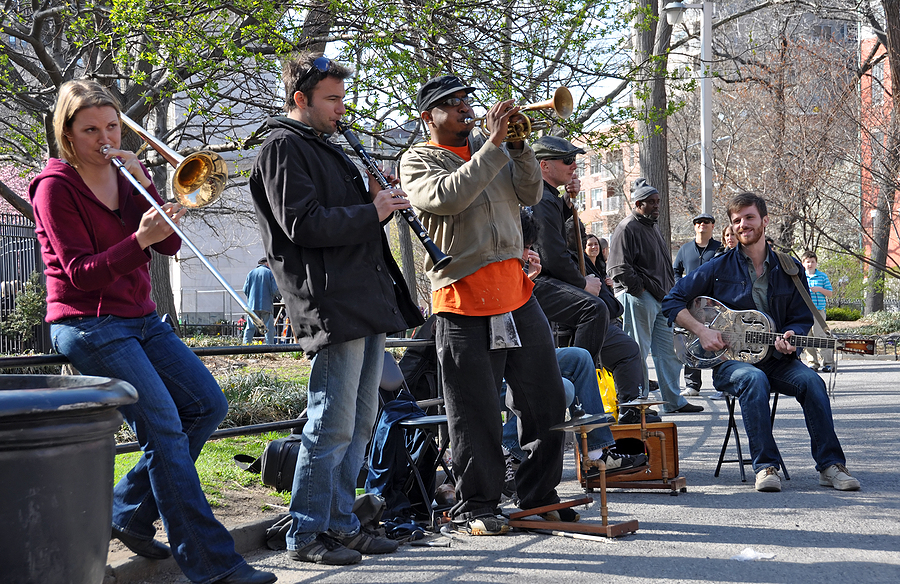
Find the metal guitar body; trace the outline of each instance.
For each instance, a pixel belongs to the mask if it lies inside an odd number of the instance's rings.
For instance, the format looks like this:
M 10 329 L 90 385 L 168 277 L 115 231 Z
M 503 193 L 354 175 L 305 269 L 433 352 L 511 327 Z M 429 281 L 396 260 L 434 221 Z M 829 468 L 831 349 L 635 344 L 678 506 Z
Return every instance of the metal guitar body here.
M 752 364 L 760 362 L 768 356 L 772 348 L 768 343 L 755 344 L 747 340 L 756 337 L 766 338 L 766 333 L 775 333 L 775 324 L 769 316 L 757 310 L 732 310 L 713 298 L 700 295 L 690 303 L 688 309 L 692 316 L 709 328 L 720 331 L 727 346 L 723 349 L 713 352 L 704 350 L 698 338 L 692 333 L 684 329 L 675 328 L 675 352 L 679 359 L 687 366 L 701 369 L 714 367 L 728 360 L 737 360 Z M 757 335 L 746 333 L 764 333 Z

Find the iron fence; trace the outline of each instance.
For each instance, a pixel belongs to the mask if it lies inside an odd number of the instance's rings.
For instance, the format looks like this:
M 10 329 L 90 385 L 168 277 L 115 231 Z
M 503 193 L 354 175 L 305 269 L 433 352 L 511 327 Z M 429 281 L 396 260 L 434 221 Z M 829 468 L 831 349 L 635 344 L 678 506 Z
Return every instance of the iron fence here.
M 12 317 L 18 296 L 23 292 L 25 284 L 34 272 L 43 274 L 43 266 L 40 256 L 40 248 L 35 233 L 35 226 L 32 221 L 19 214 L 0 214 L 0 320 L 5 322 Z M 44 352 L 49 349 L 48 327 L 44 324 L 34 326 L 31 341 L 25 341 L 21 335 L 8 335 L 0 334 L 0 353 L 20 353 L 29 351 Z

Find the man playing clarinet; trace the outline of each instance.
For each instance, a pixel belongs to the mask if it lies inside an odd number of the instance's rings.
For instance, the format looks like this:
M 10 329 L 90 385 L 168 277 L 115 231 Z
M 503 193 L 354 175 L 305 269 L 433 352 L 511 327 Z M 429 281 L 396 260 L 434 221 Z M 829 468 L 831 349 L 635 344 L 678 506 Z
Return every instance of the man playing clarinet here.
M 270 132 L 251 170 L 250 187 L 268 259 L 282 294 L 296 338 L 312 361 L 308 393 L 308 420 L 304 426 L 294 479 L 290 508 L 292 523 L 287 535 L 288 554 L 292 560 L 339 565 L 359 562 L 362 554 L 388 553 L 398 549 L 395 541 L 367 535 L 352 512 L 357 478 L 377 413 L 377 391 L 382 372 L 386 334 L 421 324 L 424 320 L 409 295 L 400 272 L 391 255 L 382 227 L 395 211 L 410 205 L 395 189 L 381 189 L 371 177 L 367 186 L 357 169 L 339 147 L 327 141 L 344 112 L 345 80 L 352 74 L 348 68 L 317 54 L 307 53 L 285 61 L 283 72 L 287 116 L 268 119 Z

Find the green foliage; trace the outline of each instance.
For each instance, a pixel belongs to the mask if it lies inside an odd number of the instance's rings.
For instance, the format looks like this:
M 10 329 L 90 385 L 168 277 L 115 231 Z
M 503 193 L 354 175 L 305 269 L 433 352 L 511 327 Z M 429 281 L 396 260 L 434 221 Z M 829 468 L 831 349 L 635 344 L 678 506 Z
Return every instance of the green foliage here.
M 832 302 L 839 305 L 841 301 L 864 299 L 866 290 L 865 271 L 862 262 L 852 256 L 842 254 L 825 257 L 820 256 L 818 268 L 828 276 L 834 292 Z
M 271 373 L 258 371 L 248 374 L 231 374 L 217 381 L 228 399 L 229 405 L 229 412 L 221 427 L 230 427 L 297 418 L 306 406 L 307 400 L 306 384 L 296 381 L 276 379 Z
M 860 319 L 865 325 L 853 330 L 856 334 L 865 335 L 881 335 L 896 332 L 900 332 L 900 313 L 896 312 L 882 311 L 877 311 Z
M 834 307 L 832 308 L 827 308 L 826 313 L 826 320 L 837 321 L 854 321 L 859 320 L 862 316 L 861 311 L 854 309 L 842 307 Z
M 19 336 L 26 342 L 30 341 L 34 335 L 34 328 L 41 324 L 46 314 L 46 289 L 41 281 L 41 275 L 37 272 L 33 272 L 23 287 L 22 291 L 16 295 L 15 309 L 0 324 L 0 332 L 8 337 Z

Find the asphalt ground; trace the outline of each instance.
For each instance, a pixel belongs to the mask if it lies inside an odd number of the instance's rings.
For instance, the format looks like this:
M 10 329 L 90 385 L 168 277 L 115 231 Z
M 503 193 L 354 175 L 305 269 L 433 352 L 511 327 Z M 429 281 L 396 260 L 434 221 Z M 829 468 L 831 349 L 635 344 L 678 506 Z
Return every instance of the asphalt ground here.
M 705 371 L 702 396 L 690 400 L 707 408 L 701 414 L 669 414 L 663 420 L 677 423 L 681 475 L 687 479 L 687 492 L 672 497 L 667 491 L 609 490 L 610 523 L 639 520 L 638 532 L 621 538 L 587 541 L 515 531 L 500 537 L 473 537 L 457 532 L 448 547 L 401 547 L 399 552 L 385 556 L 366 556 L 360 564 L 341 568 L 293 562 L 285 554 L 258 548 L 262 525 L 247 526 L 237 538 L 247 560 L 258 568 L 276 572 L 281 583 L 367 583 L 436 582 L 537 584 L 578 582 L 631 583 L 730 582 L 798 584 L 819 582 L 861 584 L 900 583 L 900 489 L 897 484 L 900 440 L 900 361 L 841 359 L 832 405 L 836 429 L 847 457 L 849 470 L 863 483 L 860 492 L 842 492 L 819 486 L 801 409 L 794 399 L 783 396 L 779 402 L 774 434 L 791 477 L 780 493 L 759 493 L 754 490 L 752 469 L 747 466 L 747 483 L 741 483 L 737 464 L 725 464 L 718 479 L 713 476 L 727 425 L 726 402 L 711 400 L 711 374 Z M 135 558 L 110 566 L 107 583 L 187 583 L 171 560 L 157 563 Z M 564 500 L 584 496 L 575 478 L 575 457 L 568 451 L 559 491 Z M 578 508 L 584 523 L 600 524 L 599 493 L 591 506 Z M 732 559 L 748 548 L 774 557 L 749 562 Z M 728 457 L 736 455 L 730 444 Z

